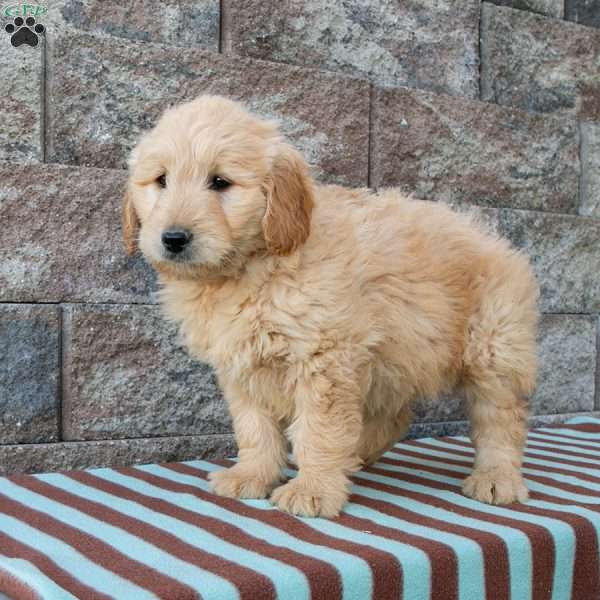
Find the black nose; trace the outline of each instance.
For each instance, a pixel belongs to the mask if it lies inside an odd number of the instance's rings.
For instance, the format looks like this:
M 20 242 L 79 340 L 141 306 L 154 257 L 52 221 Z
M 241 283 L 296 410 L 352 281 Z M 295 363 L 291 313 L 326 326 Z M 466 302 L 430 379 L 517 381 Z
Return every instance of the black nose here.
M 189 231 L 181 229 L 170 229 L 163 232 L 161 237 L 164 247 L 172 253 L 178 253 L 182 252 L 192 239 L 192 235 Z

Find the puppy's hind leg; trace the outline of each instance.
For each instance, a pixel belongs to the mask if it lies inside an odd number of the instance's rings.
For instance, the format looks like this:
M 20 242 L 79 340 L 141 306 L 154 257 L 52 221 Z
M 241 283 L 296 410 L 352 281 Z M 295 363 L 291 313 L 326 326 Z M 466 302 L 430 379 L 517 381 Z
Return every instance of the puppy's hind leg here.
M 528 262 L 519 254 L 503 254 L 494 264 L 488 265 L 488 275 L 484 280 L 479 309 L 469 322 L 467 343 L 465 348 L 463 381 L 471 423 L 471 437 L 476 450 L 474 470 L 464 483 L 463 490 L 466 495 L 488 503 L 501 504 L 527 500 L 528 494 L 520 469 L 527 436 L 527 398 L 531 396 L 535 387 L 537 367 L 536 334 L 538 315 L 537 304 L 538 290 Z
M 466 495 L 486 503 L 505 504 L 517 501 L 525 502 L 529 496 L 520 471 L 524 446 L 526 442 L 527 432 L 526 424 L 527 408 L 526 402 L 518 397 L 502 379 L 491 376 L 488 381 L 466 386 L 467 405 L 471 423 L 471 436 L 476 452 L 473 472 L 464 482 L 463 491 Z

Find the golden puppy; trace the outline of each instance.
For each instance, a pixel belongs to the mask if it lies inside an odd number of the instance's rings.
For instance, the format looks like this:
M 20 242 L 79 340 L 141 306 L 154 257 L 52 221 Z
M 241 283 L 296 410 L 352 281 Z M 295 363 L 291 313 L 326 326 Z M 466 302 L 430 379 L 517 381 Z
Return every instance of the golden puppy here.
M 191 353 L 214 366 L 232 415 L 240 462 L 211 476 L 215 493 L 238 498 L 266 498 L 287 512 L 309 516 L 336 516 L 347 500 L 351 474 L 365 464 L 373 462 L 407 432 L 413 402 L 461 386 L 465 389 L 476 454 L 474 471 L 463 484 L 464 493 L 483 502 L 504 503 L 527 500 L 527 492 L 520 471 L 526 432 L 526 399 L 534 389 L 536 369 L 537 288 L 527 260 L 502 241 L 442 204 L 407 199 L 397 191 L 351 190 L 336 186 L 320 186 L 310 179 L 303 157 L 282 140 L 275 125 L 252 116 L 235 102 L 207 95 L 167 111 L 133 151 L 123 212 L 125 240 L 130 253 L 138 246 L 159 274 L 159 297 L 167 316 L 177 322 Z M 279 487 L 287 452 L 288 437 L 299 469 L 297 477 Z

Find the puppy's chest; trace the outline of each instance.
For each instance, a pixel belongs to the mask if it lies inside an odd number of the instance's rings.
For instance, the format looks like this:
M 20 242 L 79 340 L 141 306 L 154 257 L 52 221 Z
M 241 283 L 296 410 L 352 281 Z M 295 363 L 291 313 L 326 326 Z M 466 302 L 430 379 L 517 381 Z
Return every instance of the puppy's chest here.
M 238 377 L 243 377 L 245 372 L 253 372 L 259 369 L 279 369 L 284 367 L 290 356 L 292 350 L 290 340 L 282 331 L 282 327 L 272 318 L 276 312 L 256 298 L 248 297 L 240 299 L 223 295 L 210 302 L 199 303 L 193 312 L 193 318 L 185 320 L 181 323 L 181 331 L 191 351 L 199 358 L 210 363 L 220 371 L 234 374 Z

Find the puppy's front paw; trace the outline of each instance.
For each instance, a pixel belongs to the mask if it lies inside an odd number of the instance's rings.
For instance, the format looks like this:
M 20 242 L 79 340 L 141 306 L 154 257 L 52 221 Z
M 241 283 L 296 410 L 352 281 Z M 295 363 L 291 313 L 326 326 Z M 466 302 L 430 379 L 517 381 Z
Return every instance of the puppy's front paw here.
M 311 484 L 300 476 L 274 490 L 269 501 L 284 511 L 296 515 L 308 517 L 334 517 L 338 515 L 347 501 L 348 494 L 345 488 L 337 489 L 331 486 L 323 486 L 316 483 Z
M 528 498 L 528 491 L 520 471 L 512 467 L 494 467 L 489 469 L 476 469 L 465 481 L 462 488 L 464 494 L 472 498 L 485 503 L 494 504 L 508 504 L 514 502 L 526 502 Z
M 228 469 L 211 472 L 209 476 L 212 491 L 218 495 L 233 498 L 259 499 L 265 498 L 270 494 L 275 482 L 271 480 L 268 481 L 258 473 L 251 470 L 238 464 Z

